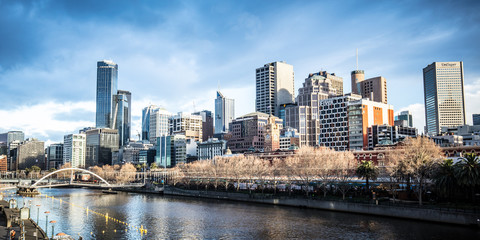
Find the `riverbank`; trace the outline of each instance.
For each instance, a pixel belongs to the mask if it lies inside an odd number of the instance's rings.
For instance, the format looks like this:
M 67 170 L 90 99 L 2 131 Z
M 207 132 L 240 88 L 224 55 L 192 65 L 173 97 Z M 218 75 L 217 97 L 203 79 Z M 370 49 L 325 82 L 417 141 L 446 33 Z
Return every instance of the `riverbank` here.
M 442 223 L 455 224 L 480 228 L 480 213 L 473 213 L 452 211 L 437 209 L 432 209 L 391 205 L 355 203 L 340 201 L 332 201 L 303 198 L 277 198 L 274 196 L 267 198 L 256 198 L 255 195 L 251 195 L 244 193 L 219 192 L 192 190 L 187 190 L 171 187 L 164 188 L 164 194 L 168 195 L 227 200 L 266 204 L 316 209 L 343 212 L 363 214 L 399 218 Z
M 0 216 L 0 239 L 11 239 L 9 234 L 12 229 L 17 233 L 14 239 L 20 239 L 21 229 L 21 223 L 23 223 L 23 228 L 25 232 L 24 236 L 26 240 L 36 240 L 49 239 L 43 229 L 38 226 L 32 219 L 28 218 L 23 219 L 20 213 L 21 210 L 16 208 L 9 208 L 9 203 L 4 200 L 0 200 L 0 207 L 1 211 Z M 28 209 L 25 209 L 27 216 L 29 212 Z

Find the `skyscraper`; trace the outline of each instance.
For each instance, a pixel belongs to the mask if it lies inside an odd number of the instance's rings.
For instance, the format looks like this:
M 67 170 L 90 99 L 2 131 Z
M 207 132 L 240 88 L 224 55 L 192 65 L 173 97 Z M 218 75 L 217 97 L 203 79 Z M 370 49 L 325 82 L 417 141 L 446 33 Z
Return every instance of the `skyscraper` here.
M 294 103 L 295 98 L 294 87 L 294 77 L 293 66 L 283 62 L 273 62 L 264 65 L 264 66 L 256 69 L 256 112 L 261 112 L 274 115 L 279 117 L 279 106 L 285 104 Z
M 117 83 L 118 65 L 112 61 L 105 60 L 97 62 L 97 78 L 96 101 L 96 128 L 113 128 L 113 115 L 112 111 L 115 106 L 114 99 L 113 95 L 117 94 Z
M 435 135 L 441 132 L 441 127 L 454 127 L 465 124 L 464 79 L 463 66 L 463 62 L 434 62 L 423 69 L 424 87 L 425 110 L 426 118 L 426 130 L 429 135 Z
M 142 140 L 149 140 L 150 122 L 150 117 L 152 113 L 155 109 L 159 109 L 159 107 L 154 105 L 150 105 L 150 106 L 143 108 L 142 113 Z
M 129 91 L 119 90 L 114 97 L 114 112 L 113 110 L 114 117 L 113 124 L 114 122 L 113 128 L 118 130 L 119 138 L 119 145 L 120 147 L 128 144 L 129 139 L 130 141 L 131 119 L 131 94 Z
M 234 99 L 229 99 L 223 96 L 223 94 L 219 91 L 217 91 L 217 97 L 215 100 L 215 134 L 223 133 L 229 131 L 229 123 L 233 120 L 235 116 L 234 105 Z
M 107 164 L 112 165 L 112 153 L 119 151 L 119 139 L 118 130 L 105 128 L 106 129 L 96 129 L 88 130 L 84 136 L 86 136 L 86 151 L 84 164 L 88 167 L 89 166 L 103 165 Z M 65 144 L 64 149 L 67 148 Z

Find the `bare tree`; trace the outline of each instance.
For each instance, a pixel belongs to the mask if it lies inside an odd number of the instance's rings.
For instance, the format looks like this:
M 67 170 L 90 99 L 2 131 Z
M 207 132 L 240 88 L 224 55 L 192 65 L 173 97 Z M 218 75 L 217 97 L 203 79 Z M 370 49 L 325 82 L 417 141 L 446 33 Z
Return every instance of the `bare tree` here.
M 441 149 L 432 141 L 426 137 L 418 137 L 416 138 L 407 138 L 404 142 L 403 147 L 395 150 L 395 155 L 398 161 L 396 168 L 397 174 L 401 174 L 416 184 L 415 192 L 421 205 L 423 204 L 422 197 L 425 187 L 426 182 L 432 175 L 441 162 L 444 155 Z
M 337 188 L 342 194 L 343 201 L 347 192 L 351 189 L 351 184 L 350 186 L 351 181 L 355 175 L 355 169 L 357 165 L 357 161 L 355 159 L 353 155 L 350 151 L 345 151 L 343 152 L 337 152 L 337 156 L 333 159 L 334 161 L 333 165 L 334 165 L 335 178 L 337 183 Z
M 125 163 L 127 164 L 122 165 L 119 171 L 119 173 L 116 177 L 116 181 L 119 183 L 126 183 L 131 182 L 135 180 L 136 169 L 134 165 L 130 163 Z

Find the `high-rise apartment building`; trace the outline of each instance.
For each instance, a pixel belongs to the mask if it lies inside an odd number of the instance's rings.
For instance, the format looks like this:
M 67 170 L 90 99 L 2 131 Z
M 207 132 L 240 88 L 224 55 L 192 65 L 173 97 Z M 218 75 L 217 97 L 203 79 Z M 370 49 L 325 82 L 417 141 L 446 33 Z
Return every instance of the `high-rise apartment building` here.
M 86 134 L 70 134 L 64 136 L 63 155 L 63 164 L 70 163 L 72 167 L 86 167 Z
M 56 144 L 51 144 L 51 145 L 47 147 L 46 151 L 47 155 L 47 161 L 48 167 L 45 169 L 53 169 L 51 168 L 58 169 L 63 163 L 63 145 L 62 143 L 58 143 Z
M 472 115 L 473 121 L 473 125 L 480 125 L 480 114 L 474 114 Z
M 203 120 L 202 127 L 202 141 L 207 141 L 208 139 L 213 137 L 214 133 L 213 115 L 211 111 L 205 110 L 202 111 L 193 113 L 193 115 L 198 115 L 202 117 L 202 122 Z
M 155 144 L 157 140 L 158 137 L 169 135 L 170 123 L 170 119 L 172 115 L 171 113 L 166 110 L 167 109 L 161 108 L 156 107 L 152 109 L 151 110 L 149 120 L 149 125 L 148 138 L 150 142 Z
M 405 127 L 413 127 L 413 117 L 409 110 L 405 111 L 403 111 L 395 117 L 395 121 L 405 121 Z M 396 124 L 396 125 L 400 126 L 404 124 Z
M 154 105 L 151 105 L 142 109 L 142 132 L 141 134 L 142 140 L 149 140 L 150 121 L 150 117 L 152 113 L 155 109 L 159 109 L 159 107 Z
M 113 98 L 115 104 L 113 114 L 114 116 L 112 129 L 118 129 L 119 139 L 120 140 L 119 145 L 120 147 L 126 145 L 130 141 L 131 131 L 131 93 L 128 91 L 118 90 L 116 96 L 115 94 Z
M 96 128 L 113 128 L 113 114 L 112 110 L 115 108 L 114 96 L 117 92 L 117 85 L 118 65 L 112 61 L 104 60 L 97 62 L 97 77 L 96 100 Z
M 394 126 L 394 114 L 392 105 L 371 101 L 367 99 L 362 99 L 360 100 L 352 101 L 348 102 L 348 108 L 347 112 L 348 116 L 348 125 L 347 132 L 349 147 L 350 150 L 367 150 L 369 145 L 368 132 L 368 128 L 374 125 L 381 125 Z M 333 137 L 331 135 L 326 137 Z
M 215 100 L 215 134 L 219 134 L 224 133 L 229 131 L 229 123 L 233 120 L 235 116 L 234 105 L 234 99 L 229 99 L 225 97 L 224 96 L 220 91 L 217 91 L 217 97 Z
M 119 151 L 119 139 L 118 130 L 105 128 L 103 129 L 94 129 L 86 131 L 86 166 L 108 165 L 112 165 L 112 153 Z
M 424 87 L 425 110 L 426 118 L 426 130 L 428 135 L 436 135 L 440 133 L 442 127 L 454 127 L 462 125 L 465 125 L 465 111 L 464 88 L 464 83 L 463 62 L 434 62 L 423 69 Z
M 356 70 L 351 72 L 351 77 L 352 93 L 360 95 L 364 98 L 368 98 L 372 101 L 381 102 L 387 104 L 387 82 L 385 78 L 381 76 L 376 77 L 367 79 L 365 79 L 364 70 Z
M 256 111 L 277 116 L 279 116 L 279 105 L 285 104 L 294 103 L 295 96 L 294 89 L 294 77 L 293 66 L 283 62 L 274 62 L 263 65 L 265 66 L 256 69 Z
M 187 113 L 179 112 L 178 114 L 171 117 L 170 120 L 170 135 L 174 135 L 179 134 L 184 135 L 186 139 L 194 139 L 194 141 L 202 141 L 203 137 L 202 130 L 203 121 L 201 116 L 191 114 Z
M 319 115 L 320 101 L 328 98 L 337 96 L 339 91 L 340 92 L 344 90 L 337 84 L 344 81 L 339 78 L 334 78 L 334 74 L 328 74 L 325 72 L 321 72 L 318 74 L 309 74 L 299 91 L 297 98 L 297 106 L 293 105 L 285 108 L 285 126 L 297 129 L 300 137 L 300 146 L 315 146 L 319 144 L 319 140 L 321 124 Z M 332 82 L 338 82 L 334 85 Z

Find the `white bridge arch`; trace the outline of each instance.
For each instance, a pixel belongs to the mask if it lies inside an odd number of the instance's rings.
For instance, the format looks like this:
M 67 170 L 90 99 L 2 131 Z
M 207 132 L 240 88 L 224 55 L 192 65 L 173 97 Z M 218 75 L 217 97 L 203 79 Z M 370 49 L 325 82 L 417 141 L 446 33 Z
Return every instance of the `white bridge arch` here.
M 31 187 L 34 187 L 43 180 L 48 177 L 59 172 L 66 171 L 79 171 L 91 174 L 98 178 L 102 181 L 108 185 L 106 186 L 110 186 L 110 184 L 104 179 L 98 175 L 92 172 L 85 169 L 77 168 L 63 168 L 65 169 L 60 169 L 48 174 L 40 179 L 34 183 Z

